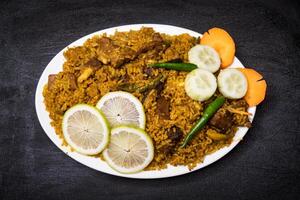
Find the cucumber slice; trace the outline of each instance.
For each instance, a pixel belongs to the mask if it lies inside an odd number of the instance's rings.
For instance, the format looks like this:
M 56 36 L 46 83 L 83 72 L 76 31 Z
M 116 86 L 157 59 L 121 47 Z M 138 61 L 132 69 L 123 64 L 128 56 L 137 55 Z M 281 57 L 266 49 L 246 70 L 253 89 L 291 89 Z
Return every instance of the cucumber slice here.
M 216 50 L 209 46 L 203 45 L 197 45 L 195 46 L 189 50 L 188 55 L 189 62 L 195 64 L 201 69 L 207 70 L 213 73 L 219 70 L 221 63 L 220 58 Z
M 215 93 L 217 86 L 217 82 L 215 77 L 211 72 L 201 69 L 196 69 L 194 70 L 188 74 L 185 80 L 185 90 L 188 96 L 195 100 L 202 101 L 204 101 L 208 99 Z
M 232 69 L 226 69 L 221 71 L 219 74 L 217 78 L 219 91 L 226 97 L 230 99 L 239 99 L 245 96 L 247 89 L 248 85 L 247 80 L 244 74 L 238 70 L 234 69 L 230 68 Z

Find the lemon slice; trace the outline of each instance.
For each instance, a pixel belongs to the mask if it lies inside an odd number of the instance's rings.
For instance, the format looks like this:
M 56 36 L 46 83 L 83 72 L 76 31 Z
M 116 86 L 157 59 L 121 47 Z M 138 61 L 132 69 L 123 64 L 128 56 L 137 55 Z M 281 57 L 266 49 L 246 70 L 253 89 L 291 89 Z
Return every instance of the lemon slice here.
M 104 117 L 99 110 L 91 106 L 84 104 L 79 104 L 72 107 L 64 114 L 63 119 L 62 125 L 63 133 L 64 137 L 67 142 L 73 149 L 82 154 L 89 155 L 94 155 L 100 153 L 107 145 L 109 141 L 110 132 L 109 130 L 108 123 Z
M 127 126 L 119 126 L 111 130 L 111 139 L 108 147 L 104 150 L 103 154 L 104 158 L 109 165 L 110 166 L 117 171 L 121 173 L 133 173 L 138 172 L 142 170 L 149 165 L 153 158 L 154 154 L 154 149 L 153 144 L 151 139 L 144 130 Z
M 143 106 L 141 103 L 136 97 L 131 94 L 127 92 L 119 91 L 115 92 L 111 92 L 103 96 L 98 102 L 96 107 L 100 109 L 102 111 L 106 118 L 109 122 L 111 127 L 115 127 L 121 125 L 130 125 L 138 127 L 144 129 L 145 127 L 145 120 L 146 122 L 145 115 Z

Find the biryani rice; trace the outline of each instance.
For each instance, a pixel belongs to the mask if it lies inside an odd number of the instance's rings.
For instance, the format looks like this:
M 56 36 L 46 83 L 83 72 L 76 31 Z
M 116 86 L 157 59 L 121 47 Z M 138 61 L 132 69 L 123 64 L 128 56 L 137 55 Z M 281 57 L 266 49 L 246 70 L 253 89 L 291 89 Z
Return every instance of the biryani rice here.
M 79 103 L 85 103 L 95 106 L 101 97 L 109 92 L 117 90 L 118 84 L 128 82 L 143 85 L 147 84 L 151 81 L 150 77 L 146 75 L 144 71 L 148 63 L 163 62 L 179 59 L 184 62 L 187 62 L 187 51 L 196 44 L 197 39 L 187 34 L 184 34 L 172 36 L 164 34 L 160 34 L 164 42 L 163 50 L 152 49 L 142 53 L 135 58 L 117 67 L 99 62 L 99 38 L 104 37 L 108 37 L 117 45 L 123 47 L 129 47 L 137 52 L 145 43 L 151 42 L 151 38 L 155 32 L 152 28 L 145 27 L 137 31 L 117 32 L 113 36 L 102 35 L 98 35 L 88 40 L 81 46 L 70 48 L 64 53 L 66 60 L 63 66 L 63 71 L 59 72 L 55 77 L 55 81 L 51 84 L 51 89 L 48 84 L 44 87 L 43 94 L 46 107 L 51 119 L 51 124 L 55 129 L 56 134 L 64 141 L 63 145 L 67 145 L 63 138 L 62 129 L 62 122 L 63 114 L 71 107 Z M 184 88 L 184 82 L 187 72 L 180 72 L 172 70 L 159 69 L 153 68 L 151 72 L 153 77 L 161 74 L 166 78 L 161 95 L 170 101 L 170 112 L 169 119 L 162 119 L 157 112 L 157 90 L 153 89 L 146 93 L 133 92 L 133 94 L 142 102 L 145 109 L 146 119 L 146 131 L 152 139 L 155 147 L 155 155 L 153 160 L 146 170 L 153 170 L 166 168 L 168 164 L 176 166 L 181 165 L 187 166 L 191 169 L 204 160 L 205 156 L 231 143 L 238 126 L 248 124 L 248 117 L 243 115 L 233 114 L 235 123 L 227 132 L 230 136 L 227 140 L 219 141 L 214 141 L 208 137 L 205 133 L 210 127 L 209 125 L 205 126 L 186 148 L 179 148 L 179 144 L 188 133 L 197 120 L 201 117 L 203 110 L 210 100 L 202 103 L 193 100 L 186 95 Z M 178 144 L 174 145 L 168 135 L 168 131 L 175 126 L 182 130 L 183 136 Z M 74 76 L 77 80 L 87 67 L 91 68 L 92 72 L 86 79 L 76 83 L 76 88 L 70 76 Z M 238 101 L 228 101 L 228 99 L 221 109 L 234 105 Z M 172 146 L 172 151 L 166 153 L 166 148 Z M 245 111 L 248 109 L 246 104 L 241 108 Z

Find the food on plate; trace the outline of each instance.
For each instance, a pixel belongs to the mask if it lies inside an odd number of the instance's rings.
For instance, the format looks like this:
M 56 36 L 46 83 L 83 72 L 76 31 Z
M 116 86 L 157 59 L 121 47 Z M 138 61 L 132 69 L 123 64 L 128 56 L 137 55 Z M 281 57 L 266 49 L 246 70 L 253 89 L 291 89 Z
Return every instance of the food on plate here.
M 199 101 L 203 101 L 207 100 L 211 97 L 212 97 L 215 92 L 217 88 L 217 84 L 216 77 L 209 71 L 208 71 L 201 69 L 196 69 L 186 75 L 185 82 L 185 90 L 188 96 L 195 100 Z
M 128 126 L 118 126 L 120 127 L 113 128 L 111 132 L 111 138 L 110 142 L 108 146 L 103 153 L 104 158 L 107 163 L 114 169 L 122 173 L 134 173 L 142 170 L 149 165 L 153 158 L 154 154 L 154 149 L 152 141 L 148 134 L 144 130 Z
M 244 74 L 238 70 L 233 68 L 229 68 L 227 69 L 221 70 L 217 78 L 218 84 L 218 88 L 220 92 L 221 93 L 226 97 L 230 99 L 239 99 L 245 96 L 247 89 L 248 85 L 247 80 Z
M 265 80 L 263 80 L 263 76 L 253 69 L 245 68 L 237 68 L 246 76 L 248 83 L 248 87 L 247 92 L 244 98 L 247 102 L 249 106 L 255 106 L 261 103 L 265 98 L 266 93 L 267 85 Z
M 198 68 L 207 70 L 213 73 L 219 70 L 221 63 L 220 58 L 218 54 L 215 49 L 209 46 L 205 45 L 196 45 L 190 49 L 188 53 L 188 56 L 189 62 L 194 64 L 198 66 Z
M 92 76 L 93 70 L 93 68 L 89 67 L 85 67 L 87 68 L 84 68 L 82 73 L 81 74 L 78 78 L 77 81 L 78 83 L 82 83 L 84 80 L 88 79 L 91 74 Z
M 190 63 L 172 63 L 166 62 L 168 63 L 159 63 L 149 64 L 150 67 L 157 67 L 161 68 L 170 69 L 181 71 L 191 71 L 195 69 L 197 69 L 197 65 Z
M 230 138 L 230 135 L 228 135 L 220 133 L 213 129 L 208 129 L 206 132 L 206 133 L 212 140 L 217 141 L 228 139 L 229 136 Z
M 72 148 L 82 154 L 89 155 L 95 155 L 100 153 L 107 145 L 109 141 L 110 137 L 110 133 L 108 123 L 105 118 L 100 111 L 93 107 L 88 105 L 83 104 L 79 104 L 72 107 L 64 114 L 62 122 L 62 126 L 63 134 L 65 139 Z
M 125 82 L 124 83 L 120 83 L 117 87 L 118 91 L 119 90 L 130 92 L 144 92 L 148 91 L 152 89 L 154 89 L 164 82 L 165 78 L 162 74 L 159 75 L 148 83 L 144 85 L 140 85 L 140 87 L 138 84 Z
M 103 112 L 111 127 L 114 127 L 122 125 L 130 125 L 138 127 L 144 130 L 145 126 L 145 115 L 143 106 L 139 100 L 135 96 L 130 93 L 121 91 L 112 92 L 108 93 L 101 98 L 97 104 L 96 107 Z
M 228 32 L 223 29 L 219 28 L 212 28 L 203 34 L 203 36 L 200 41 L 200 44 L 205 45 L 211 46 L 212 47 L 218 52 L 221 59 L 221 68 L 225 68 L 232 64 L 235 54 L 235 50 L 236 50 L 234 41 L 232 37 L 230 36 Z
M 248 104 L 245 100 L 253 99 L 254 97 L 242 99 L 247 89 L 252 90 L 254 79 L 247 80 L 241 71 L 231 69 L 219 70 L 220 59 L 223 67 L 230 65 L 234 57 L 235 45 L 224 31 L 216 29 L 209 30 L 210 34 L 205 33 L 199 46 L 197 38 L 188 34 L 172 35 L 157 32 L 152 28 L 144 27 L 139 30 L 133 30 L 125 32 L 116 32 L 112 35 L 103 34 L 91 37 L 80 46 L 68 48 L 64 53 L 65 61 L 62 69 L 59 73 L 49 75 L 48 83 L 44 88 L 43 93 L 45 105 L 56 133 L 63 140 L 63 145 L 70 146 L 75 150 L 84 154 L 92 154 L 100 159 L 104 159 L 113 168 L 123 173 L 131 173 L 143 170 L 157 170 L 167 168 L 168 164 L 174 166 L 183 165 L 191 169 L 204 160 L 205 156 L 231 144 L 236 132 L 240 126 L 250 127 Z M 196 61 L 198 66 L 190 62 L 190 57 Z M 214 50 L 204 45 L 212 46 L 220 56 L 216 55 Z M 77 118 L 71 117 L 77 113 L 83 113 Z M 249 91 L 249 95 L 255 94 Z M 103 148 L 107 149 L 100 153 Z
M 195 136 L 197 134 L 198 134 L 201 129 L 206 125 L 209 120 L 225 102 L 225 98 L 223 96 L 219 96 L 211 103 L 208 106 L 204 111 L 202 116 L 199 120 L 187 135 L 185 138 L 181 147 L 185 147 Z

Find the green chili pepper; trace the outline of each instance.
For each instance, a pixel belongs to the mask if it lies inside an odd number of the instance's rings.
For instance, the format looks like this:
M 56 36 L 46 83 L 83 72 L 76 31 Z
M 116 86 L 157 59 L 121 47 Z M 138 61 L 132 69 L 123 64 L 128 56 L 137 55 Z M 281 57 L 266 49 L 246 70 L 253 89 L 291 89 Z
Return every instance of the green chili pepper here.
M 156 88 L 156 87 L 160 82 L 164 82 L 164 81 L 166 77 L 161 74 L 159 74 L 158 77 L 157 77 L 154 79 L 147 85 L 143 87 L 138 88 L 137 91 L 140 92 L 144 92 L 148 90 L 150 90 Z
M 169 69 L 181 71 L 193 71 L 191 70 L 197 69 L 197 65 L 190 63 L 155 63 L 153 64 L 149 64 L 149 66 L 154 67 Z
M 133 83 L 122 83 L 117 86 L 117 89 L 129 92 L 140 92 L 140 93 L 144 92 L 148 90 L 154 89 L 160 82 L 164 82 L 164 81 L 166 77 L 161 74 L 159 74 L 156 78 L 149 82 L 148 84 L 144 86 L 140 86 L 140 87 Z
M 185 147 L 194 137 L 207 123 L 209 120 L 217 111 L 225 102 L 225 99 L 222 95 L 221 97 L 217 97 L 213 102 L 209 104 L 207 108 L 204 110 L 203 115 L 200 119 L 194 126 L 187 136 L 186 136 L 182 145 L 181 146 L 181 147 Z

